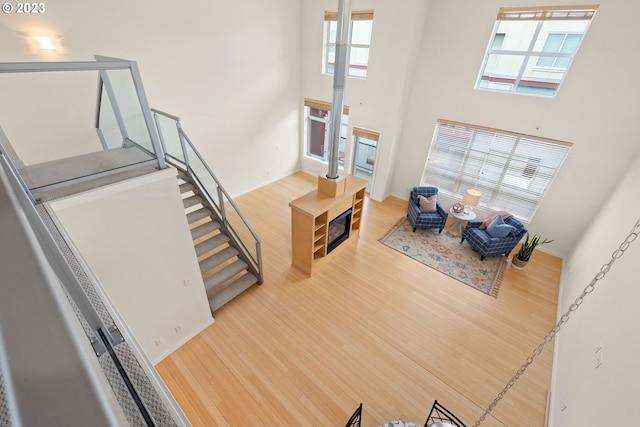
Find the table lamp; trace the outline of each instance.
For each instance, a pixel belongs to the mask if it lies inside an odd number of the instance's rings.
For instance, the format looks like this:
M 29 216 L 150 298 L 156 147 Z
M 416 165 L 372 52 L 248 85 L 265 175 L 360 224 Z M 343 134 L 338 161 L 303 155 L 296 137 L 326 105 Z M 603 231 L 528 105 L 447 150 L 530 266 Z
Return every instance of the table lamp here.
M 480 198 L 482 194 L 480 191 L 473 189 L 468 189 L 463 199 L 462 203 L 464 207 L 465 212 L 468 212 L 468 209 L 472 210 L 472 207 L 478 205 Z

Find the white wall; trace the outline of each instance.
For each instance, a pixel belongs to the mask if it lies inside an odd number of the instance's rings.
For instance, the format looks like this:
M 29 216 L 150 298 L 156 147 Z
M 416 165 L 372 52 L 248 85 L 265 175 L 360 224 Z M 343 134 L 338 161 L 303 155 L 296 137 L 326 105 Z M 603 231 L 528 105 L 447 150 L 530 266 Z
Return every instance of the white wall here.
M 94 152 L 103 149 L 95 129 L 95 108 L 98 76 L 98 72 L 76 72 L 72 73 L 44 73 L 0 74 L 0 124 L 20 159 L 27 165 Z M 65 101 L 70 98 L 74 99 L 74 103 L 66 104 Z
M 416 57 L 429 1 L 423 0 L 405 0 L 392 2 L 381 0 L 352 0 L 351 5 L 352 10 L 375 9 L 367 79 L 347 78 L 344 95 L 346 104 L 350 107 L 347 144 L 351 145 L 351 134 L 353 126 L 377 131 L 381 133 L 371 192 L 371 198 L 383 200 L 389 194 L 396 150 L 404 117 L 410 82 L 413 78 Z M 323 24 L 324 11 L 338 11 L 338 0 L 302 1 L 302 96 L 298 101 L 301 108 L 304 97 L 331 102 L 333 94 L 333 75 L 322 75 Z M 316 175 L 327 174 L 327 165 L 302 155 L 301 169 Z M 300 147 L 303 153 L 304 135 L 300 133 Z
M 138 62 L 151 106 L 181 116 L 184 129 L 231 194 L 237 195 L 294 172 L 299 168 L 300 34 L 300 2 L 296 0 L 225 2 L 195 1 L 180 3 L 164 0 L 151 2 L 58 0 L 47 5 L 46 13 L 39 15 L 0 14 L 0 61 L 92 60 L 94 54 L 134 60 Z M 66 52 L 62 54 L 34 53 L 25 35 L 32 33 L 60 35 Z M 27 84 L 17 93 L 0 100 L 0 104 L 13 103 L 28 105 L 30 95 L 35 93 Z M 61 109 L 78 108 L 85 101 L 70 97 L 59 100 Z M 92 113 L 96 105 L 93 100 L 85 108 Z
M 597 283 L 595 291 L 586 297 L 579 310 L 572 314 L 569 321 L 561 331 L 557 340 L 552 397 L 551 426 L 559 427 L 568 426 L 635 425 L 640 417 L 640 369 L 637 364 L 640 345 L 638 333 L 640 290 L 637 279 L 640 275 L 640 239 L 637 239 L 619 260 L 615 261 L 609 273 Z M 575 248 L 567 259 L 564 273 L 560 309 L 564 313 L 595 276 L 633 229 L 636 221 L 640 221 L 640 200 L 636 197 L 640 180 L 640 156 L 638 156 L 613 193 L 602 198 L 597 216 L 582 232 Z M 595 346 L 602 344 L 603 365 L 595 369 Z
M 56 201 L 50 204 L 58 220 L 99 281 L 100 285 L 124 320 L 149 359 L 155 364 L 213 322 L 181 198 L 174 169 L 166 170 Z
M 429 2 L 422 0 L 352 0 L 353 10 L 374 8 L 375 12 L 368 79 L 347 79 L 345 101 L 351 107 L 350 124 L 382 132 L 371 197 L 383 200 L 389 193 L 406 199 L 410 188 L 420 181 L 436 119 L 444 118 L 573 142 L 571 153 L 529 227 L 556 241 L 544 248 L 561 255 L 568 253 L 599 204 L 600 196 L 613 187 L 638 150 L 633 126 L 640 86 L 632 77 L 640 65 L 630 42 L 638 37 L 635 22 L 640 3 L 603 0 L 561 91 L 553 99 L 477 91 L 473 88 L 500 2 L 459 0 Z M 302 157 L 302 98 L 332 100 L 332 77 L 321 74 L 323 11 L 337 9 L 337 0 L 299 1 L 294 0 L 229 2 L 218 4 L 198 0 L 182 7 L 166 1 L 145 3 L 60 0 L 41 16 L 0 15 L 0 49 L 3 61 L 46 60 L 88 60 L 95 53 L 138 60 L 151 106 L 182 116 L 184 128 L 233 196 L 240 194 L 300 169 L 316 174 L 326 173 L 326 166 Z M 32 32 L 59 34 L 67 53 L 56 55 L 33 54 L 24 35 Z M 2 98 L 2 102 L 26 103 L 30 92 L 25 84 L 22 97 Z M 66 98 L 60 108 L 72 108 L 77 100 Z M 578 203 L 584 214 L 577 216 L 572 212 Z M 532 5 L 522 0 L 509 5 Z M 558 0 L 543 4 L 565 4 Z
M 474 90 L 474 86 L 499 8 L 505 6 L 504 1 L 488 0 L 480 2 L 466 0 L 430 1 L 422 46 L 420 50 L 403 129 L 398 148 L 390 194 L 407 199 L 410 188 L 420 182 L 436 120 L 441 118 L 567 141 L 574 144 L 564 165 L 540 206 L 529 228 L 555 241 L 544 248 L 561 255 L 569 252 L 595 212 L 599 211 L 602 201 L 615 185 L 639 150 L 636 127 L 640 82 L 634 78 L 640 66 L 640 56 L 636 55 L 633 43 L 639 36 L 634 17 L 640 13 L 640 3 L 603 0 L 562 87 L 554 99 Z M 551 0 L 542 2 L 512 1 L 507 6 L 564 5 L 565 1 Z

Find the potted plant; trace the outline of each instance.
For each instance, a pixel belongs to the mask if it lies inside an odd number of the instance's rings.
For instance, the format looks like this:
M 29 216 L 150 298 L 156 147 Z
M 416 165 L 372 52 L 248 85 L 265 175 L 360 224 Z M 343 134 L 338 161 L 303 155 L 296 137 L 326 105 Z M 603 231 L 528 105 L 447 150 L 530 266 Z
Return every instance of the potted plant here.
M 540 236 L 535 233 L 531 239 L 528 230 L 524 242 L 512 260 L 512 266 L 517 269 L 522 270 L 527 264 L 536 247 L 548 243 L 553 242 L 553 240 L 546 240 L 548 239 L 541 240 Z

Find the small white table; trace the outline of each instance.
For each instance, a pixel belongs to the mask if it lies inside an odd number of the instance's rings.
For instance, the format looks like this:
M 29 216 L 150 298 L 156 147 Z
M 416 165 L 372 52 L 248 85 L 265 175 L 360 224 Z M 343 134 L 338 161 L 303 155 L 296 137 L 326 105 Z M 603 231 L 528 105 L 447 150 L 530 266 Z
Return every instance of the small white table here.
M 418 424 L 410 421 L 400 420 L 393 420 L 395 421 L 390 421 L 383 424 L 378 427 L 423 427 L 422 424 Z
M 390 421 L 383 424 L 377 427 L 423 427 L 423 425 L 415 423 L 410 421 L 400 420 L 393 420 L 395 421 Z M 430 425 L 429 427 L 456 427 L 451 424 L 442 422 L 437 422 Z
M 457 226 L 458 228 L 458 235 L 461 236 L 462 234 L 463 223 L 467 221 L 473 220 L 476 218 L 476 214 L 471 210 L 466 211 L 468 212 L 463 211 L 459 213 L 454 212 L 453 207 L 449 209 L 449 213 L 457 220 L 455 222 L 445 229 L 445 232 L 450 232 L 450 230 Z M 452 234 L 454 233 L 449 233 Z

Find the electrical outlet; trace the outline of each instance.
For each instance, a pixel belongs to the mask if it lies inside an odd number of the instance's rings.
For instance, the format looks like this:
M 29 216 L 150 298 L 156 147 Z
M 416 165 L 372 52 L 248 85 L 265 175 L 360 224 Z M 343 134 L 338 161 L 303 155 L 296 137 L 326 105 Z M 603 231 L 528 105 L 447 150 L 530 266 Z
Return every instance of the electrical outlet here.
M 189 287 L 189 286 L 191 283 L 191 279 L 187 277 L 183 281 L 183 287 Z
M 566 410 L 568 406 L 567 401 L 565 401 L 561 404 L 560 411 L 560 412 L 564 412 Z
M 176 325 L 174 329 L 176 334 L 180 333 L 182 330 L 182 325 Z
M 602 353 L 598 353 L 596 356 L 595 361 L 595 367 L 596 369 L 603 365 L 604 362 Z
M 154 341 L 154 343 L 156 347 L 161 347 L 159 346 L 163 343 L 163 339 L 161 338 L 156 338 Z
M 598 343 L 594 348 L 594 353 L 596 353 L 600 352 L 603 348 L 603 347 L 602 343 Z

